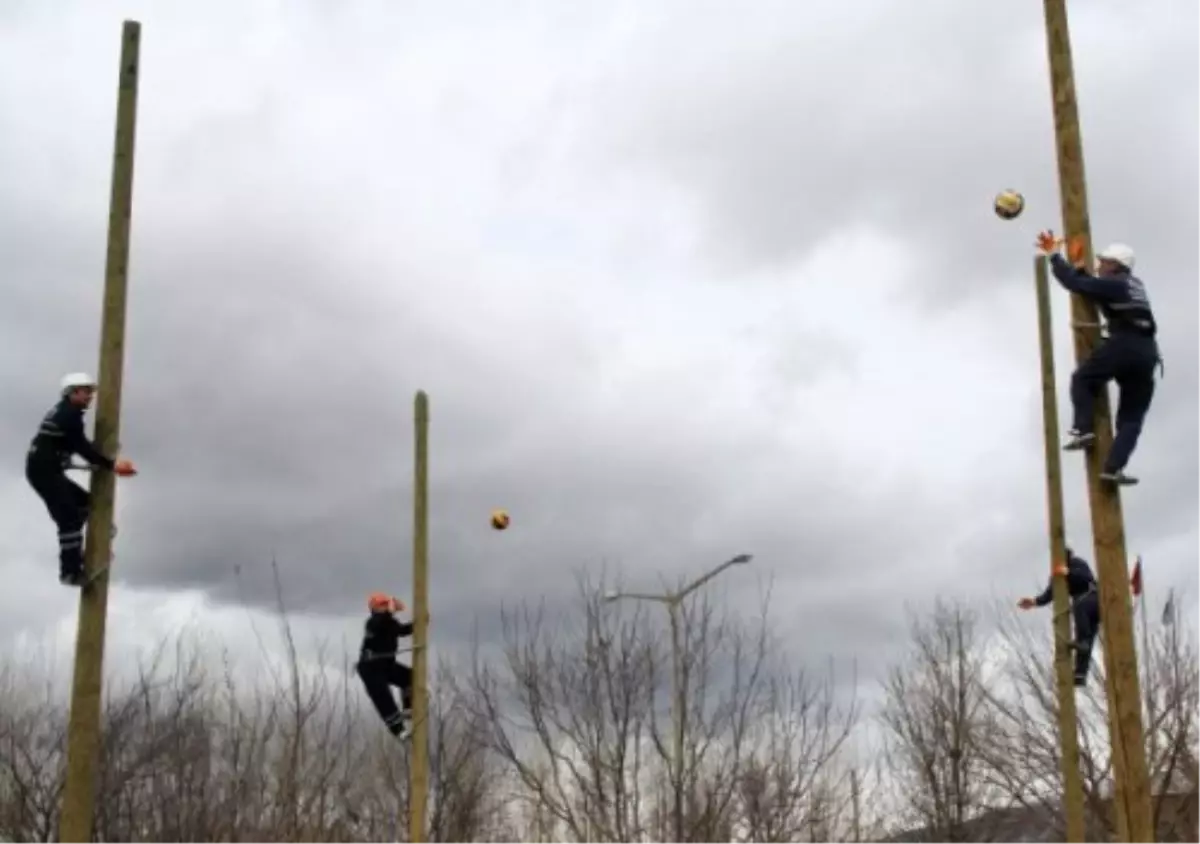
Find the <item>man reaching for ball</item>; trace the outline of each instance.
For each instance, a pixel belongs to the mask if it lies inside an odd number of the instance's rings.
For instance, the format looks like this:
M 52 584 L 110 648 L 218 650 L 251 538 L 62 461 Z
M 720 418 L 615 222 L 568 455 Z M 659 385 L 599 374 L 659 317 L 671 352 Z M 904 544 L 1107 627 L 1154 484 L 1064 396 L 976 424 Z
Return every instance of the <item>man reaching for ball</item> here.
M 1107 323 L 1108 334 L 1073 373 L 1070 388 L 1074 419 L 1064 450 L 1088 449 L 1095 439 L 1093 424 L 1096 398 L 1111 379 L 1120 387 L 1115 436 L 1100 476 L 1103 481 L 1123 485 L 1137 484 L 1138 480 L 1123 471 L 1137 445 L 1155 390 L 1155 369 L 1161 362 L 1156 336 L 1157 326 L 1143 282 L 1132 274 L 1134 254 L 1131 248 L 1122 244 L 1112 244 L 1098 254 L 1098 272 L 1093 276 L 1082 267 L 1083 245 L 1081 239 L 1074 240 L 1068 250 L 1070 262 L 1058 251 L 1063 242 L 1047 230 L 1037 237 L 1038 250 L 1049 257 L 1053 274 L 1064 288 L 1087 298 L 1095 304 Z

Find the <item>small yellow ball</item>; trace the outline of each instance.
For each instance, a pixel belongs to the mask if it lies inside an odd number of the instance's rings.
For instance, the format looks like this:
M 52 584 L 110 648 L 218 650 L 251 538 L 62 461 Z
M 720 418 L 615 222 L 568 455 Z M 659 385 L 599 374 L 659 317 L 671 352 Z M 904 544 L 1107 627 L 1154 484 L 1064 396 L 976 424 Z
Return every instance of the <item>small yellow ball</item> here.
M 1012 220 L 1018 217 L 1023 211 L 1025 204 L 1024 196 L 1017 191 L 1010 189 L 1001 192 L 995 197 L 994 204 L 995 213 L 1001 218 L 1007 220 Z

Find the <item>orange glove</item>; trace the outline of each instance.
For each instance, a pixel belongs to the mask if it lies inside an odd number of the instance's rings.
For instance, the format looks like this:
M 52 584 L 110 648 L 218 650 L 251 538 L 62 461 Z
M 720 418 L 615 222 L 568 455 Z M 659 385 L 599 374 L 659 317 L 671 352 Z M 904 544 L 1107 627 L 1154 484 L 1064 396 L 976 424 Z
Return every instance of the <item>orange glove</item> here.
M 1036 605 L 1035 599 L 1028 597 L 1023 597 L 1018 602 L 1018 607 L 1023 610 L 1028 610 L 1033 609 Z
M 1083 264 L 1085 256 L 1085 239 L 1081 236 L 1076 236 L 1069 241 L 1067 248 L 1067 256 L 1069 261 L 1076 266 Z
M 115 474 L 122 477 L 128 477 L 136 475 L 137 471 L 133 463 L 127 459 L 122 458 L 115 461 L 114 470 Z
M 1061 576 L 1065 577 L 1068 573 L 1068 568 L 1064 565 L 1055 565 L 1052 571 L 1055 576 Z
M 1047 230 L 1042 232 L 1037 236 L 1036 241 L 1037 248 L 1045 255 L 1049 255 L 1055 251 L 1061 243 L 1061 239 L 1056 238 L 1051 230 Z

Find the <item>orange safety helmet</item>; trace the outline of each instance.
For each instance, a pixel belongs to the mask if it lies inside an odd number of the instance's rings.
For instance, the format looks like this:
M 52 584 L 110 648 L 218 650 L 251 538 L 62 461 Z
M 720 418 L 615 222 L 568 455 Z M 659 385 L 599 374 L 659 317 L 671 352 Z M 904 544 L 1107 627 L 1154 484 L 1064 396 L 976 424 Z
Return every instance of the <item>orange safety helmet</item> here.
M 371 612 L 395 612 L 395 602 L 392 597 L 382 592 L 372 592 L 368 598 L 368 607 Z

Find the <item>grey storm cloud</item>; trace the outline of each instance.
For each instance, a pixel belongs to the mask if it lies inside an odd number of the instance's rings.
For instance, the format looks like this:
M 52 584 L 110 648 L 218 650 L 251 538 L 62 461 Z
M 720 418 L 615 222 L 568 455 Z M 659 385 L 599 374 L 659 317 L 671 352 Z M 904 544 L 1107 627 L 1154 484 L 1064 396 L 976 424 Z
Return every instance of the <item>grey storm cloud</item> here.
M 691 198 L 706 232 L 705 259 L 727 265 L 787 264 L 839 227 L 869 222 L 907 238 L 923 255 L 923 275 L 914 286 L 931 307 L 945 307 L 1010 275 L 1014 257 L 1026 254 L 1037 225 L 1059 227 L 1053 125 L 1041 5 L 926 2 L 917 16 L 905 3 L 868 2 L 852 17 L 818 4 L 798 13 L 793 4 L 767 2 L 746 10 L 717 5 L 711 14 L 673 14 L 668 25 L 647 29 L 622 56 L 621 70 L 596 83 L 602 108 L 595 124 L 598 160 L 620 160 Z M 1195 8 L 1179 4 L 1151 23 L 1122 3 L 1072 5 L 1079 93 L 1096 238 L 1132 240 L 1164 275 L 1195 270 L 1196 203 Z M 1025 191 L 1030 207 L 1016 237 L 998 234 L 989 199 L 1004 186 Z M 843 285 L 869 269 L 849 259 Z M 1177 304 L 1194 312 L 1194 285 L 1180 285 L 1191 296 Z
M 920 17 L 902 3 L 870 3 L 871 13 L 841 17 L 827 8 L 790 19 L 784 4 L 758 4 L 751 13 L 671 16 L 670 26 L 651 27 L 626 55 L 620 72 L 598 84 L 605 107 L 594 123 L 596 160 L 637 168 L 639 174 L 682 195 L 707 235 L 700 238 L 701 264 L 728 269 L 790 266 L 840 228 L 868 223 L 902 238 L 922 255 L 902 295 L 940 313 L 1014 283 L 1029 285 L 1030 242 L 1038 227 L 1060 228 L 1053 127 L 1041 6 L 924 3 Z M 1171 446 L 1142 448 L 1139 468 L 1156 482 L 1128 497 L 1130 543 L 1195 530 L 1197 494 L 1197 254 L 1194 241 L 1200 225 L 1195 32 L 1200 16 L 1194 6 L 1175 5 L 1151 24 L 1134 9 L 1112 2 L 1070 9 L 1094 237 L 1134 243 L 1164 326 L 1161 342 L 1170 375 L 1161 383 L 1146 437 Z M 1029 208 L 1019 224 L 998 228 L 988 200 L 1002 186 L 1025 191 Z M 874 268 L 850 254 L 837 278 L 796 277 L 797 286 L 853 286 Z M 1035 444 L 1041 432 L 1040 399 L 1033 381 L 1029 394 L 1030 438 Z M 991 544 L 997 570 L 1019 555 L 1008 541 Z M 1064 396 L 1070 361 L 1059 351 L 1059 392 Z M 1060 292 L 1054 300 L 1060 320 L 1068 310 Z M 1072 506 L 1074 526 L 1087 523 L 1080 507 Z
M 222 60 L 200 45 L 215 27 L 177 9 L 146 11 L 122 440 L 143 474 L 121 484 L 120 582 L 131 588 L 200 588 L 219 601 L 271 605 L 270 560 L 278 559 L 290 607 L 320 615 L 356 615 L 368 589 L 407 591 L 411 534 L 412 395 L 419 388 L 431 394 L 432 601 L 439 631 L 463 641 L 475 621 L 493 626 L 497 607 L 525 598 L 565 602 L 579 566 L 603 567 L 632 586 L 699 572 L 737 552 L 755 553 L 755 577 L 732 577 L 719 588 L 745 609 L 771 580 L 776 614 L 811 653 L 873 661 L 900 628 L 899 605 L 941 594 L 1026 588 L 1045 553 L 1038 393 L 1029 347 L 1028 425 L 963 489 L 938 489 L 914 454 L 906 474 L 877 478 L 847 444 L 802 437 L 826 383 L 855 383 L 866 352 L 821 326 L 792 329 L 790 312 L 735 315 L 682 358 L 643 366 L 639 352 L 672 342 L 660 320 L 696 321 L 686 299 L 664 311 L 677 269 L 723 283 L 793 284 L 787 271 L 839 230 L 868 224 L 916 249 L 924 263 L 903 283 L 924 309 L 952 315 L 986 290 L 1027 281 L 1031 238 L 1041 220 L 1055 224 L 1053 137 L 1038 8 L 1006 4 L 874 3 L 847 17 L 835 4 L 620 4 L 569 13 L 553 3 L 506 20 L 478 5 L 471 25 L 449 12 L 418 11 L 411 27 L 395 9 L 299 4 L 294 17 L 272 22 L 246 4 L 248 35 Z M 4 43 L 26 56 L 86 43 L 34 91 L 3 73 L 0 116 L 0 258 L 4 266 L 1 449 L 10 456 L 5 495 L 23 495 L 19 458 L 61 372 L 93 365 L 97 348 L 118 18 L 81 11 L 70 36 L 52 36 L 30 6 L 8 18 Z M 1094 37 L 1108 56 L 1129 10 L 1110 2 L 1073 16 L 1095 234 L 1134 243 L 1162 318 L 1168 370 L 1137 464 L 1149 481 L 1126 498 L 1132 543 L 1196 533 L 1196 76 L 1159 81 L 1193 59 L 1196 29 L 1157 20 L 1115 67 L 1086 55 Z M 763 413 L 743 413 L 703 383 L 705 367 L 751 354 Z M 616 218 L 608 235 L 590 229 L 638 200 L 687 211 L 650 231 Z M 30 492 L 8 524 L 49 555 L 53 535 Z M 990 195 L 1008 185 L 1027 191 L 1029 215 L 1006 229 L 990 214 Z M 964 404 L 991 401 L 987 372 L 955 388 Z M 1072 525 L 1086 525 L 1078 467 L 1067 470 Z M 839 288 L 875 271 L 868 259 L 847 254 Z M 804 388 L 816 402 L 789 418 L 778 394 Z M 508 533 L 491 532 L 486 515 L 500 505 L 514 514 Z M 795 457 L 779 459 L 784 427 L 805 443 Z M 903 408 L 906 424 L 955 426 Z M 772 267 L 776 283 L 744 279 Z M 673 271 L 654 259 L 682 255 Z

